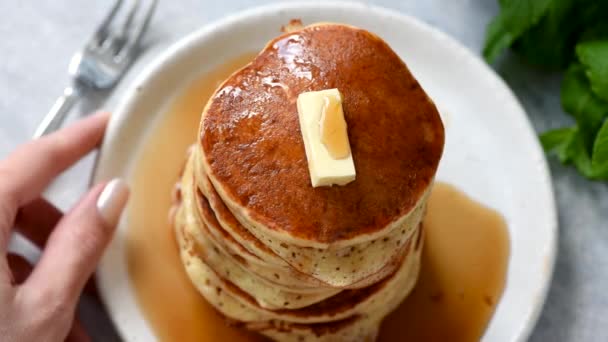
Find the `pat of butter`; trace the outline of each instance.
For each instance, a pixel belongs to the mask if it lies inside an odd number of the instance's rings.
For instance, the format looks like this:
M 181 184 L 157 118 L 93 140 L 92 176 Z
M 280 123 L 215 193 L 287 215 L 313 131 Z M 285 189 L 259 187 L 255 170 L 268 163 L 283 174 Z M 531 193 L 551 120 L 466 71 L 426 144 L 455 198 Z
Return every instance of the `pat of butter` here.
M 338 89 L 329 89 L 320 91 L 300 93 L 298 97 L 297 105 L 299 120 L 305 148 L 310 176 L 313 187 L 337 185 L 346 185 L 355 179 L 356 173 L 348 141 L 342 107 L 342 98 Z M 328 129 L 334 130 L 336 127 L 344 130 L 344 134 L 333 134 L 323 139 L 322 132 Z M 333 144 L 340 151 L 347 151 L 342 155 L 332 154 L 326 145 L 323 142 Z M 324 123 L 332 127 L 323 127 Z M 347 148 L 343 148 L 345 143 Z M 332 112 L 324 112 L 328 110 Z

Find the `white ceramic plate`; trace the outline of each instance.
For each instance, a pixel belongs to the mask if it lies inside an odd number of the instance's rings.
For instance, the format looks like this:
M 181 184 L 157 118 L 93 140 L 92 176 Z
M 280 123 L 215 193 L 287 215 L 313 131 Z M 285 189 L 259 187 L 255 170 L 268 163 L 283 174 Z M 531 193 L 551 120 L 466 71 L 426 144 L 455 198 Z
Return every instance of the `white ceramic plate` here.
M 128 177 L 139 149 L 173 97 L 192 78 L 193 72 L 209 70 L 231 57 L 258 50 L 271 38 L 278 34 L 278 28 L 292 18 L 300 18 L 306 23 L 329 21 L 348 23 L 373 31 L 385 39 L 406 62 L 416 77 L 437 104 L 444 117 L 447 135 L 445 151 L 437 179 L 456 185 L 474 198 L 502 213 L 507 220 L 511 239 L 511 252 L 506 289 L 482 341 L 523 341 L 527 339 L 540 313 L 550 281 L 556 252 L 557 221 L 550 179 L 543 153 L 522 107 L 504 82 L 480 59 L 457 42 L 439 31 L 411 17 L 363 4 L 330 3 L 326 4 L 286 4 L 263 7 L 226 18 L 191 34 L 177 42 L 148 67 L 125 95 L 110 123 L 95 175 L 96 180 L 117 176 Z M 101 264 L 98 274 L 101 293 L 111 317 L 126 341 L 150 341 L 153 336 L 135 301 L 127 273 L 124 246 L 126 225 L 123 221 Z

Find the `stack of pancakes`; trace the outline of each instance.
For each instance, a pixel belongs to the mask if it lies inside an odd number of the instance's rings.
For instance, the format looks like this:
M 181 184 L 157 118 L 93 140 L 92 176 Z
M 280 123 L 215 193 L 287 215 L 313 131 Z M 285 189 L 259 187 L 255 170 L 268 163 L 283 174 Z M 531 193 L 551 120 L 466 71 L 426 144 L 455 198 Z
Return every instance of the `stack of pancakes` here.
M 421 219 L 443 147 L 444 130 L 436 108 L 401 60 L 384 41 L 367 31 L 345 25 L 317 24 L 287 33 L 271 41 L 249 65 L 231 75 L 217 90 L 202 114 L 200 140 L 191 150 L 182 174 L 173 219 L 183 263 L 192 282 L 206 299 L 230 321 L 279 341 L 355 341 L 374 340 L 382 319 L 408 295 L 417 280 L 422 237 Z M 355 181 L 344 186 L 312 188 L 295 104 L 299 93 L 337 87 L 342 94 L 350 144 L 357 173 Z

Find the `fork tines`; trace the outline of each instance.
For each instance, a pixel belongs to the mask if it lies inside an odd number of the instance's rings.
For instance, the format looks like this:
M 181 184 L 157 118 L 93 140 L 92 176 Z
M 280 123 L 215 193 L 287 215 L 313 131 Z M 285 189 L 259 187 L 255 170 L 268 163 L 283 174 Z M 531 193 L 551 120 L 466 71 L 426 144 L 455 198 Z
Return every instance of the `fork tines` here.
M 128 9 L 126 14 L 122 20 L 122 24 L 118 24 L 122 5 L 130 1 L 117 0 L 106 17 L 96 31 L 90 44 L 97 48 L 104 49 L 112 49 L 117 58 L 121 58 L 131 53 L 139 44 L 142 37 L 148 26 L 157 4 L 157 0 L 143 1 L 148 3 L 145 9 L 139 10 L 142 5 L 140 0 L 131 0 L 131 5 Z

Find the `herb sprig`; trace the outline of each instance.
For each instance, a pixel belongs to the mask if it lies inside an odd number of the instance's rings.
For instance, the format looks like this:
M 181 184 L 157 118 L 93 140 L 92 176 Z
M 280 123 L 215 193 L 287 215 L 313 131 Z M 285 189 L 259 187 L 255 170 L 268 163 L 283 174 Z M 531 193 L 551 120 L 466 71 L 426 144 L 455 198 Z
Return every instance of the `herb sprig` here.
M 509 47 L 533 66 L 550 70 L 559 70 L 564 72 L 561 88 L 561 103 L 564 110 L 574 118 L 576 125 L 553 130 L 541 134 L 540 139 L 546 152 L 557 157 L 563 164 L 574 165 L 581 174 L 590 179 L 597 180 L 608 180 L 608 0 L 499 0 L 500 12 L 489 25 L 483 55 L 489 63 L 493 62 Z

